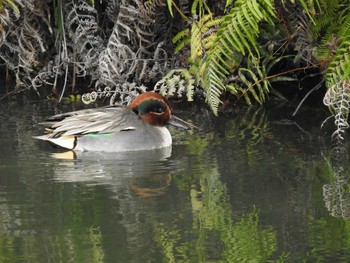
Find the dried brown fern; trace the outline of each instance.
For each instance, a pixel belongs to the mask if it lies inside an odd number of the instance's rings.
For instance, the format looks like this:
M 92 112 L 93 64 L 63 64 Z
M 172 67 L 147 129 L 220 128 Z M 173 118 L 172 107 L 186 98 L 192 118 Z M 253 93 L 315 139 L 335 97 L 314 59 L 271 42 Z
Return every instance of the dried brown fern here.
M 15 91 L 20 91 L 29 87 L 31 82 L 31 78 L 35 75 L 35 70 L 39 65 L 39 56 L 48 50 L 46 38 L 52 32 L 48 18 L 48 10 L 49 10 L 47 2 L 38 0 L 34 1 L 24 0 L 24 1 L 15 1 L 15 7 L 10 5 L 5 5 L 0 13 L 1 27 L 0 57 L 5 63 L 7 68 L 11 70 L 14 73 L 16 81 L 16 87 Z
M 83 0 L 72 1 L 59 1 L 57 9 L 58 13 L 56 22 L 60 25 L 56 30 L 56 34 L 55 49 L 57 52 L 53 57 L 39 72 L 32 81 L 33 87 L 37 89 L 45 84 L 51 86 L 53 90 L 58 90 L 61 99 L 68 84 L 74 89 L 75 79 L 79 77 L 88 77 L 92 81 L 99 79 L 98 70 L 98 61 L 99 53 L 103 46 L 103 40 L 100 35 L 101 31 L 98 25 L 97 16 L 97 12 L 95 8 Z M 63 78 L 63 84 L 58 87 L 58 81 Z
M 156 11 L 160 8 L 166 9 L 157 2 L 148 2 L 145 4 L 141 1 L 135 0 L 129 3 L 122 3 L 119 7 L 119 12 L 117 16 L 114 28 L 108 40 L 107 46 L 101 53 L 99 59 L 99 67 L 100 77 L 96 86 L 100 89 L 106 86 L 108 90 L 113 90 L 118 94 L 125 95 L 126 90 L 121 88 L 125 87 L 125 83 L 130 83 L 133 88 L 139 86 L 143 83 L 154 83 L 171 68 L 174 67 L 174 61 L 171 56 L 173 50 L 163 42 L 164 37 L 171 28 L 164 20 L 164 12 Z M 132 98 L 137 90 L 130 88 L 130 95 Z M 127 102 L 130 99 L 126 98 Z

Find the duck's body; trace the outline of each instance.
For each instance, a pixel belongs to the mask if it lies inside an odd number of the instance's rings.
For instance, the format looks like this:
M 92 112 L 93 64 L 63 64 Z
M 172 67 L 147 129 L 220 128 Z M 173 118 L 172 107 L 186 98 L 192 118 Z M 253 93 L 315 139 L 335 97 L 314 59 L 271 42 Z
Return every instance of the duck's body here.
M 138 151 L 158 149 L 171 146 L 172 142 L 172 138 L 169 131 L 165 126 L 172 119 L 171 110 L 167 101 L 158 94 L 149 92 L 139 95 L 128 108 L 121 106 L 113 106 L 95 109 L 82 110 L 54 116 L 44 123 L 48 128 L 49 133 L 36 138 L 46 140 L 51 142 L 64 148 L 80 151 L 96 151 L 115 152 Z

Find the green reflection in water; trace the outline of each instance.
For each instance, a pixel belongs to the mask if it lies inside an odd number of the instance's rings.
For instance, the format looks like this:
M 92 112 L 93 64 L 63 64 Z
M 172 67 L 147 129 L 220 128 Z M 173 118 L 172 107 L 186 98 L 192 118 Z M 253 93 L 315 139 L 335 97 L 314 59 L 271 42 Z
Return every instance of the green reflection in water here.
M 91 262 L 105 262 L 104 250 L 102 242 L 103 238 L 99 225 L 101 225 L 103 219 L 97 217 L 98 213 L 103 206 L 101 202 L 94 201 L 87 204 L 87 201 L 77 200 L 81 194 L 96 195 L 96 193 L 90 189 L 83 193 L 74 187 L 69 187 L 61 183 L 54 194 L 50 196 L 51 200 L 50 207 L 41 199 L 33 200 L 33 206 L 21 206 L 9 204 L 8 208 L 1 207 L 2 217 L 0 235 L 0 262 Z M 39 211 L 39 214 L 33 213 L 34 210 Z M 41 189 L 43 193 L 45 189 Z M 89 205 L 90 209 L 86 209 Z M 7 217 L 4 213 L 8 213 Z
M 14 262 L 19 259 L 18 258 L 17 254 L 19 252 L 15 250 L 15 243 L 18 241 L 16 237 L 12 237 L 1 235 L 0 236 L 0 262 Z M 35 257 L 34 253 L 30 254 L 25 257 L 21 257 L 21 260 L 29 260 Z M 33 243 L 31 242 L 25 242 L 23 243 L 29 244 Z M 30 239 L 30 236 L 29 238 L 26 239 Z
M 204 162 L 203 157 L 204 148 L 207 146 L 207 139 L 201 143 L 198 135 L 193 143 L 189 143 L 189 149 L 195 156 L 196 161 L 192 162 L 195 173 L 189 177 L 187 174 L 173 176 L 176 183 L 180 189 L 189 195 L 192 209 L 191 219 L 192 221 L 192 230 L 186 229 L 182 230 L 180 226 L 184 224 L 175 221 L 185 221 L 190 219 L 180 217 L 172 223 L 158 221 L 154 223 L 154 239 L 163 252 L 164 262 L 266 262 L 270 261 L 279 262 L 283 262 L 286 257 L 285 253 L 276 257 L 277 244 L 276 231 L 270 226 L 264 227 L 259 224 L 259 212 L 254 208 L 248 213 L 242 216 L 234 216 L 225 185 L 220 179 L 217 162 L 214 160 Z M 202 147 L 196 147 L 196 145 L 202 145 Z
M 350 221 L 346 221 L 338 218 L 330 217 L 324 217 L 326 218 L 314 219 L 310 219 L 308 237 L 310 249 L 303 257 L 306 262 L 334 262 L 335 259 L 337 263 L 338 262 L 349 262 L 350 254 Z
M 346 150 L 348 146 L 344 141 L 333 141 L 330 147 L 324 151 L 325 162 L 323 169 L 319 169 L 321 180 L 325 183 L 318 188 L 318 197 L 315 202 L 323 199 L 324 203 L 329 215 L 321 217 L 308 217 L 308 240 L 310 248 L 303 257 L 305 262 L 349 262 L 350 254 L 350 173 L 349 175 L 350 167 L 349 158 Z
M 102 235 L 99 227 L 90 227 L 89 231 L 89 235 L 92 246 L 92 262 L 96 263 L 103 262 L 104 262 L 104 254 L 102 240 Z

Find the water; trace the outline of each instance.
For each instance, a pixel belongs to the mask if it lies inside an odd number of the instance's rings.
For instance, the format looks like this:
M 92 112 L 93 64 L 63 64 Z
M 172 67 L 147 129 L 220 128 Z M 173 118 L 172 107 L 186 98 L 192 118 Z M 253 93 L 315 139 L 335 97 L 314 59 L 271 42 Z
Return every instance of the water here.
M 201 132 L 173 130 L 174 144 L 171 151 L 122 155 L 95 153 L 72 153 L 33 139 L 32 136 L 39 135 L 42 128 L 35 124 L 60 111 L 73 110 L 75 105 L 61 105 L 57 109 L 43 103 L 4 103 L 0 103 L 0 222 L 0 262 L 350 262 L 350 201 L 347 178 L 348 168 L 348 158 L 335 162 L 331 162 L 329 147 L 330 127 L 320 130 L 320 125 L 326 116 L 323 111 L 306 109 L 294 120 L 290 119 L 292 108 L 282 107 L 269 109 L 242 109 L 216 117 L 205 111 L 192 107 L 174 106 L 182 109 L 177 115 L 191 120 L 202 128 Z

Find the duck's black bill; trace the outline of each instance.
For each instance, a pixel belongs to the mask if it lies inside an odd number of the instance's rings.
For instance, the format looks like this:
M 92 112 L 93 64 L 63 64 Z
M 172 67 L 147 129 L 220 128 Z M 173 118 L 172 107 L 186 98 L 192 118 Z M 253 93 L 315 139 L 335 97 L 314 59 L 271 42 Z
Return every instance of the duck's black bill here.
M 189 123 L 173 115 L 171 119 L 169 120 L 168 124 L 171 125 L 172 125 L 176 127 L 188 130 L 194 128 L 198 129 L 199 128 L 194 125 Z

